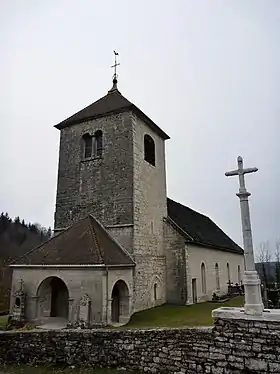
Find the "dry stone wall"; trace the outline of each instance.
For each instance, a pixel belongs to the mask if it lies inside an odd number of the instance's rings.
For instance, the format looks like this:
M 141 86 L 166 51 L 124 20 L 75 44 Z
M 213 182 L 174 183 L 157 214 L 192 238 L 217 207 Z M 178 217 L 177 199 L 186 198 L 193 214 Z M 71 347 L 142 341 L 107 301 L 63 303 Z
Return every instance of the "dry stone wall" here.
M 89 366 L 118 367 L 152 373 L 180 374 L 189 373 L 231 374 L 250 373 L 280 373 L 280 324 L 273 323 L 217 319 L 214 328 L 160 329 L 154 330 L 124 330 L 120 331 L 100 330 L 80 330 L 5 332 L 0 334 L 0 364 L 20 362 L 35 364 L 44 364 L 48 363 Z

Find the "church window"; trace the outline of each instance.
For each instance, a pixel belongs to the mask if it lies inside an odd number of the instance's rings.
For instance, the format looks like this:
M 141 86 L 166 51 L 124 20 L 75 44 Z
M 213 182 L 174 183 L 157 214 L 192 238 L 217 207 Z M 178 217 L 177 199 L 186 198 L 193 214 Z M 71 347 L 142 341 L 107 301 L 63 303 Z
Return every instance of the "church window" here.
M 145 161 L 146 161 L 152 165 L 155 166 L 155 145 L 154 141 L 150 136 L 146 134 L 144 137 L 144 157 Z
M 228 284 L 230 284 L 230 267 L 228 262 L 227 264 L 227 272 Z
M 99 130 L 95 132 L 94 136 L 93 136 L 89 134 L 88 133 L 83 136 L 84 144 L 84 157 L 85 159 L 94 157 L 98 158 L 102 156 L 103 146 L 103 135 L 101 130 Z
M 156 301 L 158 296 L 157 293 L 157 287 L 158 289 L 157 284 L 154 284 L 154 300 Z
M 219 267 L 217 263 L 216 262 L 215 267 L 216 283 L 216 289 L 219 290 L 220 290 L 220 282 L 219 271 Z
M 84 141 L 84 158 L 88 158 L 92 157 L 93 147 L 93 137 L 91 135 L 87 134 L 86 133 L 83 137 Z
M 18 297 L 16 297 L 15 301 L 15 305 L 16 307 L 20 307 L 20 298 Z
M 201 265 L 201 279 L 202 293 L 205 294 L 206 294 L 206 272 L 205 265 L 203 262 Z
M 238 265 L 238 282 L 240 285 L 241 281 L 241 276 L 240 265 Z
M 102 140 L 103 135 L 101 130 L 97 130 L 99 131 L 96 131 L 94 136 L 95 140 L 95 155 L 96 157 L 100 157 L 102 156 L 103 146 L 103 138 Z

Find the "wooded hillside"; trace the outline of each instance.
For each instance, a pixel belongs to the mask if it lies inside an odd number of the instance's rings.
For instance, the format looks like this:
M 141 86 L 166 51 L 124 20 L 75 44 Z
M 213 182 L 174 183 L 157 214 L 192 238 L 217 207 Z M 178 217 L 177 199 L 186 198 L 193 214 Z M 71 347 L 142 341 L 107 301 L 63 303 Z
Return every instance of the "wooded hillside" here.
M 0 218 L 0 312 L 9 308 L 9 297 L 11 281 L 11 272 L 7 265 L 31 249 L 50 238 L 52 233 L 51 228 L 47 229 L 38 224 L 26 223 L 17 216 L 14 220 L 9 217 L 8 213 L 1 213 Z

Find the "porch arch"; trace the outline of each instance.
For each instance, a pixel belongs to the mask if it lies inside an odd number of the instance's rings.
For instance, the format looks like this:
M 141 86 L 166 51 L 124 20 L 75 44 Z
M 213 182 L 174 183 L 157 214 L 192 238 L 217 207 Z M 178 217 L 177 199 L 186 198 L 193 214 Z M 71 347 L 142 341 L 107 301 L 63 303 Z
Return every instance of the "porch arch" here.
M 130 308 L 129 303 L 129 290 L 128 286 L 125 281 L 121 280 L 118 280 L 114 285 L 112 289 L 111 296 L 111 319 L 112 323 L 124 323 L 128 321 L 130 317 L 129 312 Z
M 56 276 L 51 276 L 44 279 L 40 284 L 37 290 L 37 298 L 38 302 L 37 311 L 37 317 L 59 317 L 68 319 L 69 313 L 69 292 L 67 287 L 64 281 L 60 278 Z

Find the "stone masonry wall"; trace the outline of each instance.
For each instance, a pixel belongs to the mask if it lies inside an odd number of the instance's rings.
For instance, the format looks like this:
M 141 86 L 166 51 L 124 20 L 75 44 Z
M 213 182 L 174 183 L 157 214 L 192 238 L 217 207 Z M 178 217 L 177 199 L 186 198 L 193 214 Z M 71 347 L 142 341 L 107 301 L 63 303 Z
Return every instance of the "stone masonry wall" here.
M 185 244 L 185 240 L 168 222 L 164 222 L 164 236 L 166 256 L 166 267 L 167 275 L 166 290 L 166 294 L 167 302 L 171 303 L 180 304 L 186 304 L 187 300 L 187 278 L 186 267 Z
M 133 170 L 132 126 L 129 112 L 104 117 L 65 128 L 60 133 L 59 161 L 55 220 L 55 229 L 64 228 L 91 213 L 105 225 L 126 224 L 133 224 L 132 188 Z M 103 153 L 101 158 L 84 159 L 83 142 L 83 135 L 87 133 L 92 135 L 99 129 L 103 132 Z
M 0 364 L 21 362 L 34 364 L 44 364 L 49 363 L 88 366 L 118 367 L 152 373 L 174 374 L 195 373 L 228 374 L 253 373 L 280 373 L 280 324 L 239 320 L 233 320 L 217 319 L 214 329 L 208 328 L 167 329 L 147 330 L 124 330 L 120 331 L 98 330 L 79 330 L 7 332 L 0 333 Z
M 133 115 L 131 116 L 133 135 L 133 217 L 134 221 L 133 240 L 133 253 L 136 264 L 135 275 L 135 296 L 134 311 L 150 308 L 154 306 L 152 287 L 150 283 L 153 278 L 157 277 L 163 291 L 165 290 L 166 274 L 166 266 L 164 245 L 163 222 L 163 218 L 167 216 L 166 178 L 165 163 L 165 141 L 140 119 Z M 155 144 L 155 166 L 145 161 L 144 154 L 144 137 L 147 133 L 152 138 Z M 161 291 L 161 303 L 165 302 L 165 293 Z M 159 299 L 156 303 L 160 303 Z

